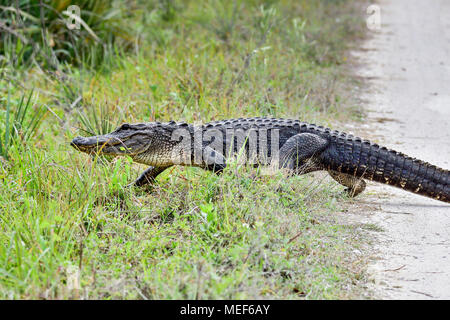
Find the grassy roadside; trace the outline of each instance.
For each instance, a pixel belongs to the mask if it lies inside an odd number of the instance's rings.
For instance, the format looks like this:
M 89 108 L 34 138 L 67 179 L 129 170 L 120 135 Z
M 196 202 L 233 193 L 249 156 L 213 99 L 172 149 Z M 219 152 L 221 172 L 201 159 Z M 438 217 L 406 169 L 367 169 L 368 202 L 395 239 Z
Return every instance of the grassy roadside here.
M 193 168 L 176 168 L 163 174 L 152 191 L 122 189 L 144 169 L 126 158 L 108 159 L 90 158 L 71 149 L 68 143 L 75 135 L 108 131 L 121 122 L 179 120 L 204 122 L 217 119 L 258 115 L 296 118 L 324 124 L 361 117 L 346 89 L 350 83 L 344 67 L 348 45 L 363 32 L 362 13 L 351 1 L 270 1 L 263 5 L 258 1 L 157 2 L 148 4 L 130 1 L 131 16 L 122 19 L 139 41 L 128 51 L 117 49 L 95 69 L 65 65 L 52 73 L 33 67 L 24 68 L 17 73 L 4 63 L 0 83 L 0 135 L 6 131 L 7 105 L 16 110 L 22 95 L 35 86 L 34 107 L 43 106 L 48 110 L 35 134 L 28 141 L 11 144 L 7 159 L 0 158 L 0 298 L 73 298 L 224 299 L 229 298 L 326 299 L 359 297 L 364 283 L 364 261 L 358 253 L 365 247 L 360 227 L 345 225 L 338 216 L 347 200 L 338 194 L 341 188 L 321 175 L 287 178 L 280 175 L 264 175 L 261 171 L 233 163 L 221 177 Z M 12 95 L 7 103 L 8 89 Z

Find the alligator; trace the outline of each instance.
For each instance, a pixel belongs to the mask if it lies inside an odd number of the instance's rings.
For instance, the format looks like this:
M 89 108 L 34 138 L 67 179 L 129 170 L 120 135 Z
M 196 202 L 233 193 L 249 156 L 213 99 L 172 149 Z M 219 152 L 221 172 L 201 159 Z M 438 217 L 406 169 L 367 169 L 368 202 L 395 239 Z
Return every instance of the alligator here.
M 365 180 L 375 181 L 396 187 L 450 204 L 450 176 L 449 171 L 352 135 L 320 126 L 290 119 L 266 118 L 256 117 L 216 121 L 198 125 L 172 121 L 163 123 L 155 122 L 132 124 L 125 123 L 109 134 L 89 137 L 75 137 L 71 143 L 77 150 L 91 154 L 112 155 L 128 155 L 136 162 L 150 166 L 131 185 L 142 186 L 154 183 L 156 177 L 166 169 L 174 165 L 195 166 L 218 173 L 222 173 L 231 157 L 237 157 L 254 166 L 274 166 L 291 174 L 302 174 L 319 170 L 326 170 L 334 180 L 346 187 L 346 192 L 353 197 L 361 193 L 366 187 Z

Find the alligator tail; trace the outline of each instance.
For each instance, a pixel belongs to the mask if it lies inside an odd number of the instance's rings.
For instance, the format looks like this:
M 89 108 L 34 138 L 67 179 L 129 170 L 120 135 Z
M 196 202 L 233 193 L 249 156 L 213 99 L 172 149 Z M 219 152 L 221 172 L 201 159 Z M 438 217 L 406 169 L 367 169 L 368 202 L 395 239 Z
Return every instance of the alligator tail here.
M 324 165 L 329 169 L 393 186 L 421 195 L 445 202 L 450 203 L 450 171 L 443 169 L 423 161 L 410 157 L 402 153 L 382 147 L 367 140 L 366 140 L 342 133 L 332 135 L 332 142 L 328 150 L 324 152 Z

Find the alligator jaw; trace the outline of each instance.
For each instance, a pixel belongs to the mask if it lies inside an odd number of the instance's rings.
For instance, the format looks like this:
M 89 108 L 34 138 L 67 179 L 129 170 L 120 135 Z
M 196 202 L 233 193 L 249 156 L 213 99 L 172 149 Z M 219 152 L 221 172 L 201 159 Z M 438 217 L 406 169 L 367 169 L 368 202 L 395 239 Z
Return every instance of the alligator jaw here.
M 84 137 L 77 137 L 73 139 L 70 145 L 76 149 L 83 152 L 88 153 L 96 153 L 117 155 L 122 154 L 128 153 L 126 147 L 121 140 L 107 135 L 102 136 Z

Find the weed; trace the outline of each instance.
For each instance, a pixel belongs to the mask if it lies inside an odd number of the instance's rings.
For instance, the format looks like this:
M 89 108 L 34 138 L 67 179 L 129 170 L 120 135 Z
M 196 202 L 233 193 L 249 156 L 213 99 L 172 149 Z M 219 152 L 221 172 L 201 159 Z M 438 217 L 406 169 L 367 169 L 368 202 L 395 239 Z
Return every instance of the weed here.
M 45 107 L 36 107 L 32 100 L 33 90 L 29 93 L 27 99 L 23 94 L 14 110 L 12 110 L 12 104 L 10 98 L 10 94 L 9 90 L 5 105 L 5 117 L 4 128 L 0 132 L 0 155 L 7 159 L 9 158 L 8 151 L 13 145 L 20 143 L 24 145 L 35 135 L 46 112 Z
M 57 70 L 60 63 L 68 62 L 73 64 L 84 65 L 96 68 L 100 66 L 104 57 L 113 52 L 111 48 L 122 39 L 121 46 L 128 47 L 133 40 L 127 28 L 119 23 L 122 18 L 121 11 L 107 2 L 99 1 L 78 1 L 76 5 L 80 14 L 76 19 L 72 17 L 73 13 L 67 10 L 71 2 L 66 1 L 42 1 L 29 0 L 12 3 L 8 1 L 0 1 L 0 30 L 0 54 L 6 55 L 16 68 L 30 66 L 34 61 L 46 69 Z M 81 27 L 69 28 L 68 21 L 75 21 Z

